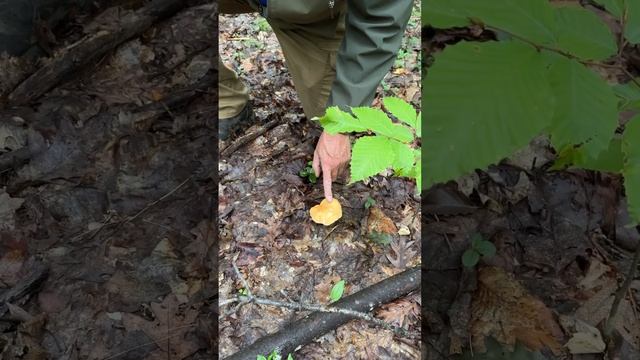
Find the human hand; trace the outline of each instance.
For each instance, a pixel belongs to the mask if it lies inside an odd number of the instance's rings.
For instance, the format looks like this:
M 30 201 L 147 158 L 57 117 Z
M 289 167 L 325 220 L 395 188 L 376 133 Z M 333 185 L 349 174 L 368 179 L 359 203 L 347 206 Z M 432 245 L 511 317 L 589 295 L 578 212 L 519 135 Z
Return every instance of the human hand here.
M 319 139 L 314 152 L 313 165 L 314 171 L 318 177 L 323 173 L 323 185 L 325 198 L 330 202 L 333 200 L 331 186 L 333 181 L 337 179 L 338 175 L 344 171 L 348 164 L 351 157 L 351 146 L 349 136 L 340 134 L 333 135 L 323 132 Z

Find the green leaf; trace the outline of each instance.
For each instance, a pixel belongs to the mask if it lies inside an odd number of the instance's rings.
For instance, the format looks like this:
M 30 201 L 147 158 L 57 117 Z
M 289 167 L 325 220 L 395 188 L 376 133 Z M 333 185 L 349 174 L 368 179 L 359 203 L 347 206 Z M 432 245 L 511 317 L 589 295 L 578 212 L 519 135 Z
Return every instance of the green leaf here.
M 393 115 L 398 119 L 403 122 L 414 128 L 416 127 L 416 120 L 417 116 L 416 111 L 413 106 L 401 99 L 396 97 L 387 97 L 383 99 L 383 103 L 386 109 Z
M 395 157 L 394 147 L 391 139 L 381 136 L 367 136 L 359 138 L 355 141 L 352 152 L 351 165 L 351 183 L 362 180 L 375 175 L 391 167 Z
M 258 355 L 256 360 L 267 360 L 267 359 L 266 357 L 262 355 Z
M 287 360 L 294 360 L 292 355 L 290 354 L 288 354 Z
M 481 234 L 477 233 L 476 233 L 472 236 L 471 240 L 471 244 L 472 248 L 477 249 L 478 246 L 484 241 L 485 241 Z
M 394 124 L 388 116 L 381 109 L 366 107 L 355 107 L 350 110 L 366 128 L 379 135 L 383 135 L 396 140 L 407 143 L 413 141 L 413 135 L 409 129 L 399 124 Z
M 483 240 L 475 247 L 474 247 L 476 251 L 482 255 L 484 257 L 488 257 L 486 258 L 493 257 L 496 253 L 496 249 L 495 245 L 491 242 L 489 241 Z
M 330 294 L 330 300 L 331 302 L 335 302 L 339 300 L 342 296 L 344 291 L 345 284 L 345 280 L 341 280 L 335 284 L 332 288 Z
M 633 109 L 640 109 L 640 88 L 634 81 L 630 81 L 623 84 L 616 84 L 612 86 L 613 90 L 616 95 L 620 100 L 618 106 L 619 110 L 621 111 Z
M 448 25 L 464 26 L 462 19 L 471 19 L 502 30 L 540 44 L 552 44 L 555 40 L 555 31 L 556 23 L 553 9 L 547 0 L 485 0 L 481 1 L 473 0 L 433 0 L 425 1 L 424 8 L 426 12 L 435 12 L 436 16 L 431 18 L 427 17 L 427 24 L 431 21 L 434 27 L 440 27 Z M 470 25 L 470 21 L 466 21 L 466 25 Z
M 425 26 L 429 25 L 436 28 L 442 28 L 461 27 L 469 25 L 469 22 L 463 5 L 463 1 L 457 0 L 446 1 L 440 0 L 422 0 L 422 25 Z
M 632 44 L 636 44 L 640 43 L 640 3 L 636 0 L 594 0 L 598 3 L 604 6 L 606 10 L 621 21 L 626 12 L 626 17 L 624 33 L 625 38 Z
M 550 125 L 554 102 L 553 95 L 545 73 L 545 65 L 539 53 L 531 47 L 514 41 L 476 43 L 462 42 L 446 48 L 438 55 L 423 82 L 423 103 L 426 131 L 423 143 L 424 151 L 424 162 L 427 169 L 425 186 L 429 187 L 433 184 L 454 179 L 478 168 L 484 168 L 499 161 L 528 144 L 530 140 Z
M 348 113 L 341 110 L 337 107 L 333 106 L 326 109 L 325 115 L 319 118 L 318 119 L 325 131 L 330 134 L 357 132 L 366 132 L 368 129 L 361 121 L 355 118 Z
M 401 174 L 410 171 L 413 167 L 415 162 L 414 151 L 409 145 L 401 143 L 397 141 L 391 140 L 390 143 L 394 153 L 394 159 L 392 165 L 392 167 L 396 173 Z
M 604 60 L 617 53 L 617 45 L 614 36 L 609 28 L 595 13 L 584 8 L 578 5 L 574 6 L 564 6 L 556 9 L 557 27 L 557 46 L 561 49 L 574 55 L 584 60 Z
M 476 250 L 472 249 L 467 249 L 463 254 L 462 258 L 462 262 L 465 267 L 471 267 L 475 266 L 478 262 L 480 258 L 480 255 Z
M 414 169 L 414 177 L 416 180 L 416 190 L 419 194 L 421 192 L 422 186 L 422 178 L 421 167 L 421 163 L 422 162 L 418 161 Z
M 640 224 L 640 114 L 628 121 L 623 135 L 622 146 L 622 150 L 625 155 L 625 160 L 623 169 L 624 183 L 630 217 L 634 225 Z
M 622 152 L 622 142 L 620 138 L 615 138 L 610 141 L 608 148 L 593 158 L 586 155 L 584 149 L 571 146 L 560 152 L 559 156 L 551 170 L 561 170 L 568 167 L 579 168 L 596 171 L 616 173 L 621 173 L 624 165 L 624 156 Z
M 368 197 L 365 202 L 364 204 L 364 208 L 367 209 L 371 207 L 371 206 L 376 204 L 376 201 L 372 197 Z
M 640 1 L 634 0 L 626 0 L 627 12 L 627 21 L 625 27 L 625 37 L 630 43 L 635 45 L 640 43 Z
M 610 86 L 596 74 L 575 60 L 571 60 L 559 55 L 547 53 L 551 63 L 549 75 L 551 86 L 556 98 L 554 115 L 550 129 L 552 143 L 557 150 L 569 145 L 586 143 L 584 147 L 587 156 L 594 158 L 608 147 L 611 136 L 614 132 L 618 124 L 617 100 Z
M 417 117 L 417 120 L 415 130 L 416 136 L 421 139 L 422 118 L 422 113 L 420 112 Z
M 624 2 L 626 1 L 624 0 L 595 0 L 595 2 L 605 7 L 606 10 L 611 14 L 618 18 L 622 18 L 623 12 L 625 6 Z

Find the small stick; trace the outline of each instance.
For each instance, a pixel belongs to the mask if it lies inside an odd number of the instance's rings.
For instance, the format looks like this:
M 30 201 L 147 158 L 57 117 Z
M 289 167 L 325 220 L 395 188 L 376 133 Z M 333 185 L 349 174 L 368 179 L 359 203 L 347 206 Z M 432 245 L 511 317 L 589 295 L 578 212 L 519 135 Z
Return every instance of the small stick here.
M 250 142 L 254 140 L 276 126 L 281 122 L 277 118 L 259 127 L 258 129 L 239 138 L 233 143 L 228 146 L 220 152 L 221 157 L 229 157 L 233 153 Z
M 616 293 L 605 327 L 604 332 L 605 337 L 610 338 L 613 332 L 614 327 L 617 320 L 619 307 L 622 300 L 626 295 L 635 276 L 640 260 L 640 241 L 639 241 L 636 248 L 635 254 L 624 282 Z M 640 225 L 636 226 L 636 230 L 640 233 Z

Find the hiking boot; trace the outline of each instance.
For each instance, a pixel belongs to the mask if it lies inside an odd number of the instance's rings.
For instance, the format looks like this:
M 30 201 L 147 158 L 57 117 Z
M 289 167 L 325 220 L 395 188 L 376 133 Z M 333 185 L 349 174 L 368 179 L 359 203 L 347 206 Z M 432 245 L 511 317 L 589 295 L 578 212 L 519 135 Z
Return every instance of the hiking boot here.
M 218 134 L 219 140 L 224 141 L 228 139 L 232 135 L 239 131 L 239 130 L 247 128 L 252 125 L 255 121 L 255 116 L 252 105 L 249 100 L 246 105 L 241 112 L 237 115 L 231 118 L 223 119 L 219 119 L 218 124 Z

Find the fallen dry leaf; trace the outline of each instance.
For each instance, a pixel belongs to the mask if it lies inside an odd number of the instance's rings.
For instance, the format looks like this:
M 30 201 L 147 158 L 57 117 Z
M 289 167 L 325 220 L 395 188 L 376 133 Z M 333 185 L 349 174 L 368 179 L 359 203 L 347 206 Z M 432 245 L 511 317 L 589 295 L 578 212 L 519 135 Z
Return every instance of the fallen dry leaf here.
M 313 206 L 310 210 L 310 216 L 314 222 L 328 226 L 332 224 L 336 221 L 342 217 L 342 209 L 340 204 L 338 200 L 334 198 L 333 201 L 329 202 L 324 198 L 319 205 Z
M 417 317 L 420 312 L 420 307 L 417 303 L 407 299 L 401 299 L 382 306 L 377 315 L 386 322 L 404 328 L 409 319 Z
M 547 346 L 555 355 L 561 354 L 562 345 L 558 342 L 562 339 L 563 334 L 552 313 L 543 302 L 530 295 L 520 283 L 502 269 L 497 267 L 486 267 L 479 270 L 478 281 L 478 289 L 472 303 L 472 312 L 471 331 L 474 348 L 483 353 L 486 349 L 484 341 L 486 337 L 491 336 L 511 350 L 518 340 L 532 350 L 539 350 Z
M 588 272 L 581 284 L 587 282 L 591 288 L 584 291 L 589 297 L 575 313 L 576 318 L 581 320 L 592 326 L 597 326 L 607 318 L 615 297 L 615 293 L 617 289 L 617 282 L 615 278 L 609 276 L 609 273 L 598 270 L 596 271 L 602 275 L 594 280 L 592 275 Z M 634 306 L 626 296 L 621 302 L 618 311 L 617 319 L 614 325 L 614 329 L 618 331 L 623 338 L 636 349 L 640 349 L 640 321 L 637 314 L 634 309 Z
M 155 321 L 149 321 L 139 316 L 133 314 L 127 313 L 122 314 L 122 320 L 125 327 L 129 332 L 138 330 L 142 331 L 153 340 L 159 349 L 155 351 L 147 358 L 154 359 L 165 359 L 169 357 L 172 359 L 183 359 L 191 355 L 199 349 L 199 345 L 192 340 L 187 339 L 184 335 L 193 330 L 198 313 L 195 309 L 188 308 L 183 311 L 180 310 L 180 305 L 175 295 L 172 294 L 165 297 L 163 303 L 151 303 L 150 306 L 155 317 Z
M 386 254 L 387 259 L 398 269 L 402 269 L 406 268 L 408 262 L 416 255 L 415 251 L 410 248 L 414 243 L 414 241 L 407 242 L 406 237 L 401 237 L 393 241 L 390 245 L 391 250 L 395 253 L 395 257 L 390 254 Z
M 585 354 L 600 353 L 604 352 L 606 345 L 603 340 L 600 331 L 596 328 L 578 319 L 562 315 L 561 320 L 563 327 L 573 333 L 572 337 L 565 345 L 571 354 Z
M 367 221 L 368 234 L 379 233 L 383 233 L 387 234 L 394 235 L 399 231 L 393 221 L 386 215 L 385 215 L 383 211 L 376 207 L 371 207 Z

